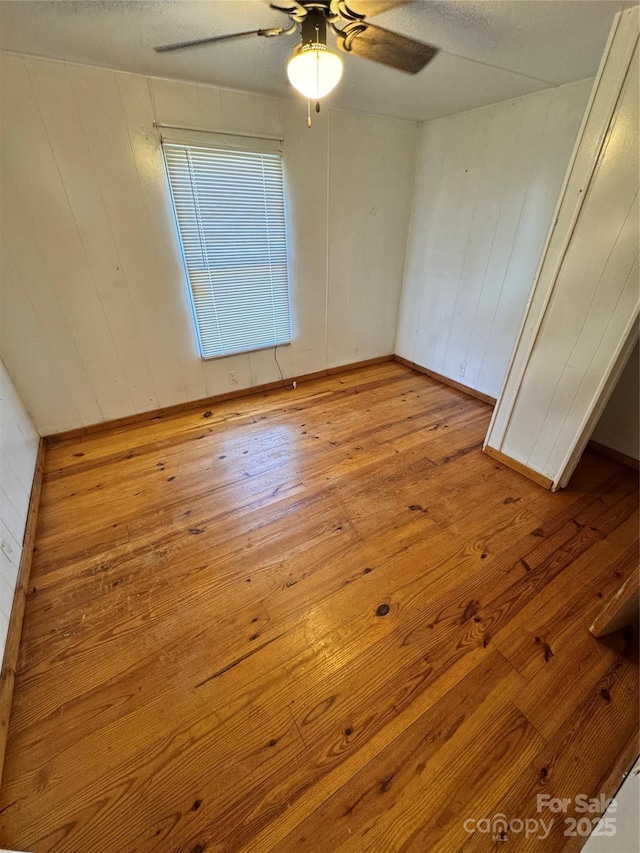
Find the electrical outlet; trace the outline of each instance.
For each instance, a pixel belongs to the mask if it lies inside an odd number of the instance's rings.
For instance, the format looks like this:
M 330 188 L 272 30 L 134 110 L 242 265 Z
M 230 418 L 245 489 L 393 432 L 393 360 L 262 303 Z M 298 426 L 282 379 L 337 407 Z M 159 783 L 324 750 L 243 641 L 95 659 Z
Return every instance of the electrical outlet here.
M 466 369 L 467 363 L 465 362 L 461 362 L 458 368 L 457 375 L 461 377 L 464 377 Z
M 238 379 L 237 372 L 233 371 L 231 371 L 228 375 L 230 385 L 237 385 L 238 383 Z
M 13 561 L 13 549 L 9 541 L 5 539 L 0 539 L 0 548 L 2 551 L 11 562 Z

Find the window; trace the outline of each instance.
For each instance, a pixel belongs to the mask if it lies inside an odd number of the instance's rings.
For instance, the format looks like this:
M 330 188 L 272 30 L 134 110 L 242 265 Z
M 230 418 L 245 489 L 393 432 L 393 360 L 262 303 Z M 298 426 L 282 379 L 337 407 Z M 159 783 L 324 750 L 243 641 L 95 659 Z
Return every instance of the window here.
M 163 148 L 192 298 L 202 357 L 212 358 L 289 343 L 291 336 L 284 203 L 282 158 L 280 153 L 186 144 L 163 139 Z

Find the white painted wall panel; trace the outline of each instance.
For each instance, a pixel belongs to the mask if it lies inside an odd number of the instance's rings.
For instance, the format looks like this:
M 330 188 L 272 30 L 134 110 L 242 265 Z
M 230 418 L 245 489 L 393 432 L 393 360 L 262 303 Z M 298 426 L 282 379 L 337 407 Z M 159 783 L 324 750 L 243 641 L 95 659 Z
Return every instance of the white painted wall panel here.
M 33 478 L 38 450 L 39 437 L 23 404 L 2 362 L 0 362 L 0 537 L 7 547 L 0 551 L 0 659 L 2 658 L 20 560 Z
M 101 405 L 102 414 L 110 418 L 124 413 L 133 403 L 89 259 L 88 252 L 81 239 L 81 212 L 74 210 L 35 98 L 25 63 L 11 55 L 2 66 L 2 178 L 8 173 L 13 191 L 13 200 L 19 204 L 31 240 L 26 250 L 40 253 L 55 292 L 70 323 L 82 361 L 93 383 L 103 382 L 105 387 Z M 13 335 L 21 334 L 21 330 L 9 328 L 2 336 L 2 354 L 27 404 L 37 420 L 43 403 L 22 386 L 12 352 L 5 352 L 4 342 L 11 346 Z M 5 199 L 2 186 L 4 206 L 2 220 L 10 228 L 13 215 L 11 199 Z M 7 232 L 5 238 L 11 251 L 14 247 Z
M 286 373 L 292 375 L 292 360 L 298 373 L 314 372 L 328 366 L 328 328 L 327 321 L 329 278 L 329 254 L 328 231 L 329 203 L 329 121 L 315 122 L 310 129 L 300 122 L 299 110 L 282 103 L 284 148 L 287 228 L 289 237 L 288 250 L 293 324 L 295 347 L 280 348 L 278 358 Z M 270 352 L 252 355 L 254 366 L 258 357 L 270 357 Z
M 591 87 L 586 80 L 459 115 L 424 123 L 420 135 L 414 197 L 395 352 L 410 360 L 492 396 L 498 395 L 533 281 L 548 228 Z
M 614 25 L 614 32 L 594 92 L 535 287 L 501 399 L 495 410 L 486 443 L 552 480 L 556 486 L 565 484 L 604 404 L 609 378 L 617 376 L 633 342 L 639 308 L 638 135 L 638 8 L 623 13 Z
M 590 95 L 569 167 L 565 176 L 552 227 L 548 232 L 538 272 L 538 279 L 531 293 L 517 343 L 508 366 L 499 404 L 495 410 L 490 430 L 492 446 L 499 446 L 505 431 L 516 394 L 547 303 L 553 289 L 553 275 L 561 261 L 584 194 L 589 184 L 594 166 L 608 131 L 610 122 L 628 67 L 628 61 L 638 38 L 633 23 L 638 13 L 637 8 L 624 13 L 621 22 L 617 19 L 614 23 L 595 83 Z M 609 61 L 615 32 L 616 55 L 625 61 Z M 544 281 L 540 287 L 544 270 Z
M 416 136 L 414 128 L 405 122 L 353 113 L 335 111 L 329 117 L 329 167 L 328 346 L 329 367 L 370 358 L 382 351 L 393 352 L 399 303 L 396 287 L 396 271 L 403 268 L 410 208 L 405 192 L 412 185 Z
M 640 459 L 640 353 L 639 346 L 637 343 L 591 437 L 594 441 L 635 459 Z
M 416 123 L 326 110 L 307 129 L 303 104 L 196 85 L 11 54 L 2 54 L 2 274 L 3 304 L 0 351 L 41 433 L 46 434 L 230 391 L 228 372 L 236 371 L 241 388 L 279 379 L 272 350 L 203 363 L 199 356 L 155 121 L 215 131 L 283 136 L 295 340 L 277 353 L 285 375 L 297 375 L 392 352 L 402 280 L 407 223 L 410 209 L 417 127 Z

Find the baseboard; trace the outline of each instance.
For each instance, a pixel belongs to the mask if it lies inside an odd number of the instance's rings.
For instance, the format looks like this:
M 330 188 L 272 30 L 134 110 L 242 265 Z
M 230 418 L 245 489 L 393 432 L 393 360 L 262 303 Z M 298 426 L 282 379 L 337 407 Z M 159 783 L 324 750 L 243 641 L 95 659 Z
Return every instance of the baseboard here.
M 443 384 L 445 384 L 490 405 L 495 405 L 497 401 L 496 398 L 492 397 L 438 373 L 406 359 L 396 354 L 393 356 L 394 360 Z
M 489 446 L 484 446 L 484 452 L 492 458 L 526 477 L 546 489 L 551 489 L 553 485 L 553 480 L 545 476 L 501 452 Z
M 636 471 L 640 471 L 640 461 L 607 446 L 590 439 L 587 445 L 587 449 L 612 459 Z
M 249 387 L 171 406 L 106 421 L 45 436 L 48 446 L 119 428 L 161 420 L 188 411 L 212 406 L 219 403 L 283 388 L 282 380 Z M 347 364 L 325 369 L 307 374 L 286 378 L 288 383 L 295 381 L 301 383 L 394 360 L 394 356 L 390 354 Z
M 0 679 L 0 782 L 2 776 L 13 693 L 26 600 L 29 585 L 38 511 L 43 477 L 46 448 L 45 442 L 41 437 L 39 445 L 28 511 L 21 557 L 10 617 Z

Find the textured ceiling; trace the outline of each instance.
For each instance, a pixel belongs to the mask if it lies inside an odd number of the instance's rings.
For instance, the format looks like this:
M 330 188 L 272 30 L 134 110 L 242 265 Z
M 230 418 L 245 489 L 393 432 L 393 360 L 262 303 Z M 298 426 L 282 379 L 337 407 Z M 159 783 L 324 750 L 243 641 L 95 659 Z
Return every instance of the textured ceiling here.
M 422 0 L 394 8 L 374 18 L 376 23 L 441 47 L 441 53 L 420 73 L 413 77 L 354 56 L 346 56 L 343 81 L 328 100 L 333 106 L 398 117 L 426 119 L 454 113 L 595 75 L 615 11 L 635 4 L 616 0 Z M 153 45 L 249 29 L 285 25 L 289 19 L 262 0 L 133 0 L 75 2 L 30 0 L 0 1 L 0 45 L 3 49 L 153 75 L 215 84 L 220 86 L 286 97 L 296 97 L 286 79 L 286 61 L 298 38 L 294 35 L 268 39 L 254 37 L 173 54 L 155 54 Z

